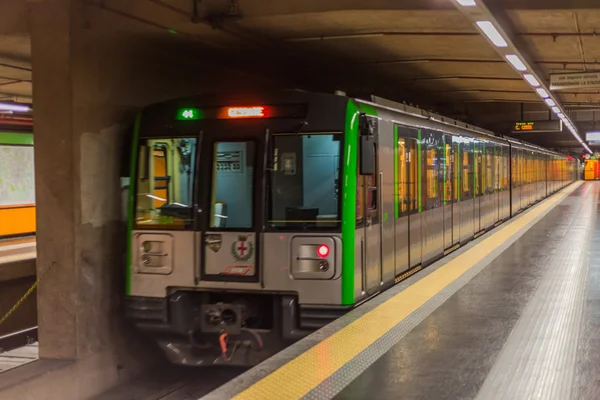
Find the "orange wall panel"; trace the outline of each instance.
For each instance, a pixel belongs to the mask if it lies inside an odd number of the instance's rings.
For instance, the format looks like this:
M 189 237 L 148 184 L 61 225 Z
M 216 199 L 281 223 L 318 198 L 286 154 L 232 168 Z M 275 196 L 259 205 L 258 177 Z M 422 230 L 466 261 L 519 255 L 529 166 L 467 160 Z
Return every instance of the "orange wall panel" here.
M 20 206 L 0 207 L 0 236 L 6 236 L 23 234 L 36 232 L 36 207 L 32 205 L 30 206 Z

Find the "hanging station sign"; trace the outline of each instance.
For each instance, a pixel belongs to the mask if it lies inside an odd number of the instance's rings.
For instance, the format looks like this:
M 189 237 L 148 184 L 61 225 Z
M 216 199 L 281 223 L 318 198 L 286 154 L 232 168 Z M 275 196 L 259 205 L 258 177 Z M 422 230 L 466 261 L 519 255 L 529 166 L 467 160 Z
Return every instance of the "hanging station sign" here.
M 596 144 L 600 143 L 600 132 L 598 131 L 594 131 L 596 132 L 587 132 L 586 135 L 586 141 L 591 144 Z
M 576 73 L 554 74 L 550 74 L 550 88 L 552 91 L 572 89 L 599 88 L 600 86 L 600 70 L 595 72 Z
M 523 121 L 515 122 L 512 128 L 512 133 L 533 132 L 558 132 L 562 131 L 562 120 L 545 120 L 543 121 Z

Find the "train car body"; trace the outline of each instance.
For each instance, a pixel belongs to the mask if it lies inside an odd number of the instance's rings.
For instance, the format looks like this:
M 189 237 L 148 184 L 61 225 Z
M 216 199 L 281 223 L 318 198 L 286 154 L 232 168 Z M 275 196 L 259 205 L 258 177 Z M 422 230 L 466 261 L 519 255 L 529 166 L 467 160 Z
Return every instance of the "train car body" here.
M 33 140 L 33 133 L 29 130 L 16 130 L 2 129 L 0 120 L 0 239 L 36 234 L 36 226 L 34 171 Z
M 179 99 L 147 107 L 137 118 L 133 136 L 129 206 L 129 246 L 127 276 L 127 313 L 140 330 L 153 336 L 173 363 L 193 365 L 254 365 L 344 313 L 577 179 L 576 167 L 560 155 L 537 147 L 493 135 L 486 131 L 415 108 L 376 98 L 366 101 L 339 96 L 295 91 L 242 96 L 216 95 Z

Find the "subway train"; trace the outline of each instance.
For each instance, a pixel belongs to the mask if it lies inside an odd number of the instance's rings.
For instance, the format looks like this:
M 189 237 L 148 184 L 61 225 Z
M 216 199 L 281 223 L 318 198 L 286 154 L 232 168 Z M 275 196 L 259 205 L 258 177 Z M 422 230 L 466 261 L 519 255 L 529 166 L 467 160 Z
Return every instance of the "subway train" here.
M 217 94 L 177 99 L 149 106 L 139 113 L 131 130 L 129 184 L 128 250 L 126 273 L 126 314 L 136 327 L 155 341 L 172 363 L 196 366 L 223 365 L 253 366 L 383 291 L 576 180 L 579 164 L 571 158 L 413 107 L 374 97 L 368 100 L 298 90 L 245 95 Z
M 0 113 L 0 240 L 8 238 L 33 235 L 36 231 L 36 218 L 34 172 L 34 157 L 32 125 L 29 119 L 25 122 L 17 119 L 2 118 Z

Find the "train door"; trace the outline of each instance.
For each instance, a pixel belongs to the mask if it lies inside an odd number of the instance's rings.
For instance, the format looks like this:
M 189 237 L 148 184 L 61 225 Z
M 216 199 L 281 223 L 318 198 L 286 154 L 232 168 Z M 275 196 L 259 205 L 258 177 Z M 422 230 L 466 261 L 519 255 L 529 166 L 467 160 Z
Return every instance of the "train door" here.
M 460 194 L 460 214 L 461 216 L 460 239 L 462 243 L 472 238 L 474 234 L 474 225 L 473 221 L 474 217 L 473 204 L 474 204 L 473 191 L 474 181 L 473 166 L 475 162 L 474 157 L 474 149 L 472 141 L 468 141 L 461 146 L 461 175 L 460 179 L 461 183 Z
M 453 205 L 453 164 L 452 137 L 448 135 L 444 136 L 444 142 L 443 169 L 443 201 L 444 235 L 444 250 L 450 249 L 452 247 L 456 244 L 453 239 L 453 215 L 452 211 Z
M 407 154 L 407 168 L 409 176 L 409 189 L 408 194 L 410 207 L 409 216 L 409 266 L 413 267 L 422 263 L 422 220 L 420 198 L 419 200 L 421 185 L 421 175 L 420 170 L 421 156 L 419 153 L 418 141 L 416 139 L 406 138 Z
M 395 275 L 398 276 L 409 268 L 409 217 L 410 213 L 414 207 L 409 194 L 411 190 L 410 187 L 410 151 L 407 138 L 398 136 L 398 126 L 395 130 L 396 147 L 395 152 L 395 169 L 397 186 L 396 189 L 395 230 Z
M 362 116 L 361 126 L 365 133 L 361 133 L 361 140 L 369 136 L 368 140 L 361 142 L 361 153 L 371 152 L 372 145 L 373 168 L 368 173 L 364 171 L 359 171 L 357 190 L 361 192 L 358 194 L 364 198 L 364 202 L 360 202 L 364 208 L 362 213 L 365 217 L 363 237 L 363 267 L 364 285 L 369 296 L 379 291 L 382 283 L 381 232 L 381 172 L 378 152 L 378 134 L 377 121 L 373 120 L 366 116 Z M 363 146 L 369 146 L 369 149 L 363 149 Z
M 482 208 L 485 208 L 485 200 L 482 193 L 484 177 L 483 155 L 485 143 L 474 141 L 474 158 L 475 158 L 473 167 L 474 169 L 474 190 L 473 197 L 474 195 L 473 206 L 473 218 L 474 232 L 476 233 L 485 228 L 482 218 Z
M 453 195 L 452 214 L 452 230 L 453 246 L 460 243 L 461 212 L 460 206 L 461 182 L 461 164 L 462 160 L 460 143 L 453 141 L 452 145 L 453 161 L 453 180 L 452 191 Z
M 201 225 L 202 236 L 201 279 L 205 280 L 242 281 L 257 281 L 258 277 L 256 261 L 258 260 L 257 253 L 260 248 L 258 241 L 260 225 L 256 223 L 256 205 L 261 203 L 257 197 L 261 190 L 255 190 L 258 186 L 255 172 L 257 164 L 257 141 L 244 139 L 234 140 L 219 139 L 206 143 L 203 157 L 207 158 L 210 185 L 204 197 L 204 202 L 199 209 L 208 211 L 202 220 Z
M 501 201 L 501 180 L 502 176 L 501 169 L 502 168 L 501 163 L 502 158 L 501 156 L 502 148 L 497 144 L 493 144 L 493 162 L 494 166 L 493 175 L 493 196 L 494 200 L 493 215 L 493 219 L 492 223 L 495 223 L 501 220 L 501 210 L 502 206 Z

